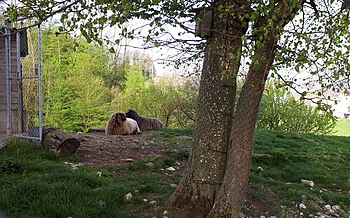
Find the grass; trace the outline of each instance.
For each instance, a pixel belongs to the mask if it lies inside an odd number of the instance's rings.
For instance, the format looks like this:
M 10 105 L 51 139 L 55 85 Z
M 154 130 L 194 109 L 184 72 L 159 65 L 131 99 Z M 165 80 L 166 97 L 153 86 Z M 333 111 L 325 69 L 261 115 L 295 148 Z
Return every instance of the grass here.
M 73 170 L 64 162 L 74 162 L 76 158 L 61 159 L 42 149 L 37 144 L 16 140 L 12 140 L 0 153 L 0 211 L 9 217 L 14 218 L 19 217 L 153 217 L 141 212 L 132 212 L 125 209 L 129 207 L 135 210 L 145 210 L 150 206 L 143 202 L 143 197 L 151 193 L 155 195 L 153 199 L 161 204 L 172 191 L 169 185 L 170 183 L 161 178 L 159 173 L 145 171 L 143 167 L 130 170 L 124 169 L 128 173 L 121 177 L 112 175 L 109 169 L 103 169 L 103 177 L 96 177 L 96 173 L 102 169 L 92 169 L 81 165 L 78 170 Z M 132 201 L 128 201 L 124 200 L 124 195 L 130 192 L 134 195 Z M 124 170 L 115 168 L 112 170 Z M 140 163 L 135 163 L 135 165 L 140 165 Z
M 350 120 L 344 119 L 339 119 L 337 122 L 337 123 L 334 130 L 335 131 L 334 135 L 341 136 L 350 136 Z
M 323 206 L 327 204 L 334 205 L 340 205 L 344 213 L 349 213 L 350 207 L 350 137 L 324 136 L 319 136 L 308 134 L 297 134 L 268 131 L 257 131 L 255 138 L 254 153 L 261 154 L 269 154 L 266 156 L 253 157 L 251 173 L 251 181 L 254 183 L 265 184 L 273 188 L 277 192 L 281 199 L 281 204 L 292 208 L 297 204 L 306 202 L 307 206 L 306 212 L 322 211 Z M 311 180 L 315 183 L 315 188 L 305 187 L 300 184 L 300 179 Z M 258 167 L 264 169 L 262 171 Z
M 150 157 L 126 166 L 109 166 L 102 169 L 94 169 L 82 165 L 78 170 L 73 170 L 64 162 L 76 162 L 77 156 L 63 160 L 42 149 L 37 144 L 16 140 L 12 140 L 0 153 L 0 210 L 10 218 L 23 217 L 157 217 L 162 215 L 164 202 L 174 189 L 170 187 L 169 183 L 177 183 L 182 175 L 174 173 L 163 173 L 165 168 L 188 157 L 188 151 L 184 149 L 170 150 L 165 157 Z M 350 137 L 330 136 L 322 136 L 307 134 L 298 134 L 270 131 L 257 131 L 254 138 L 253 154 L 267 154 L 262 156 L 253 156 L 251 168 L 250 182 L 254 188 L 251 197 L 262 204 L 268 202 L 274 202 L 277 210 L 281 214 L 272 214 L 281 217 L 293 217 L 296 212 L 296 204 L 304 203 L 308 208 L 302 211 L 306 216 L 323 210 L 325 204 L 338 205 L 342 208 L 341 217 L 349 217 L 350 211 Z M 171 145 L 175 146 L 179 136 L 192 136 L 192 130 L 181 130 L 167 129 L 156 135 L 157 139 L 167 147 Z M 300 179 L 312 180 L 315 184 L 314 188 L 307 187 L 300 184 Z M 124 195 L 130 192 L 135 196 L 131 201 L 124 200 Z M 150 206 L 150 200 L 157 200 L 157 206 Z M 96 176 L 97 171 L 103 171 L 103 177 Z M 275 195 L 273 199 L 268 199 L 272 191 Z M 148 162 L 152 162 L 154 166 L 150 170 Z M 250 210 L 244 209 L 245 213 L 249 214 Z M 262 214 L 251 214 L 257 217 Z M 143 202 L 144 197 L 149 202 Z M 284 206 L 282 211 L 280 205 Z

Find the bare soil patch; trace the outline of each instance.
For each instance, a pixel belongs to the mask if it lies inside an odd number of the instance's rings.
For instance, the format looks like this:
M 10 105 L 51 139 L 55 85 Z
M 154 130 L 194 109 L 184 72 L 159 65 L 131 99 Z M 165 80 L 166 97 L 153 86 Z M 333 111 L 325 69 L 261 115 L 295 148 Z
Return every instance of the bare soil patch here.
M 107 135 L 104 133 L 89 133 L 77 134 L 76 137 L 80 139 L 81 143 L 80 147 L 77 151 L 79 155 L 79 162 L 92 167 L 101 167 L 111 165 L 117 165 L 126 164 L 157 155 L 164 155 L 166 150 L 159 139 L 153 136 L 159 132 L 152 131 L 154 132 L 144 132 L 143 134 L 133 135 Z M 189 145 L 185 146 L 189 148 Z
M 145 159 L 156 156 L 166 156 L 170 150 L 190 149 L 190 144 L 188 143 L 192 137 L 186 136 L 176 136 L 172 139 L 176 142 L 169 145 L 161 138 L 155 136 L 160 132 L 156 131 L 149 131 L 136 135 L 107 135 L 101 132 L 76 134 L 75 136 L 82 142 L 77 152 L 78 154 L 78 162 L 82 163 L 89 166 L 99 168 L 107 166 L 117 166 L 126 165 Z M 275 215 L 276 211 L 271 203 L 278 204 L 278 197 L 270 190 L 261 186 L 250 184 L 248 190 L 248 196 L 244 204 L 243 212 L 247 215 L 243 217 L 259 217 L 264 214 L 267 217 Z M 185 159 L 179 164 L 177 166 L 177 172 L 181 173 L 184 172 L 187 163 Z M 271 193 L 264 196 L 265 199 L 261 199 L 254 197 L 255 191 Z M 136 211 L 141 209 L 131 205 L 130 211 Z M 168 180 L 168 178 L 163 179 Z

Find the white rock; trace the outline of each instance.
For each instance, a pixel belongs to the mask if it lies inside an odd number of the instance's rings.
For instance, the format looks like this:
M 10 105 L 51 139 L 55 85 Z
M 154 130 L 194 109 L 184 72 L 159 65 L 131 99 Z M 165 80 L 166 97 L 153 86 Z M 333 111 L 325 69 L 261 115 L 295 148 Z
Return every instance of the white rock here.
M 331 205 L 325 205 L 324 207 L 328 210 L 332 209 L 331 208 Z
M 302 179 L 300 180 L 301 184 L 302 184 L 306 186 L 314 187 L 314 182 L 310 180 L 306 180 Z
M 336 211 L 339 211 L 341 209 L 339 205 L 333 205 L 331 208 Z
M 168 213 L 168 211 L 166 209 L 163 213 L 163 215 L 167 215 Z
M 300 203 L 298 207 L 301 209 L 306 209 L 306 205 L 302 203 L 301 204 Z
M 102 174 L 102 172 L 97 172 L 97 176 L 100 177 L 102 177 L 103 172 Z
M 124 196 L 125 200 L 130 201 L 133 197 L 132 193 L 128 193 Z
M 171 182 L 170 187 L 174 188 L 177 187 L 177 184 L 172 183 Z
M 153 200 L 149 203 L 152 205 L 156 204 L 157 202 L 154 200 Z
M 147 199 L 143 199 L 144 203 L 145 202 L 149 201 Z
M 173 167 L 169 167 L 165 169 L 168 171 L 175 171 L 175 168 Z
M 133 162 L 134 160 L 130 158 L 126 158 L 128 159 L 123 159 L 124 162 Z
M 260 216 L 260 218 L 267 218 L 264 216 Z

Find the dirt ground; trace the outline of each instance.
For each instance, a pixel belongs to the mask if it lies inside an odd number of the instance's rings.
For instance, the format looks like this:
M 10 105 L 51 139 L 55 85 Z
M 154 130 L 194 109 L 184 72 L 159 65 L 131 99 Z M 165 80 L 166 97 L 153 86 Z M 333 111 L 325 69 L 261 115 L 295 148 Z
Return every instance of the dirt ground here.
M 162 145 L 163 141 L 159 138 L 154 136 L 160 132 L 156 131 L 149 131 L 141 134 L 133 135 L 107 135 L 103 132 L 87 133 L 77 134 L 76 136 L 81 142 L 80 148 L 78 150 L 79 158 L 79 162 L 92 167 L 101 167 L 109 165 L 117 165 L 126 164 L 132 162 L 136 162 L 139 160 L 158 155 L 160 156 L 165 155 L 167 149 L 171 149 L 171 147 Z M 181 142 L 187 139 L 187 142 L 189 137 L 178 136 L 177 138 L 178 142 L 176 146 L 178 149 L 185 148 L 189 149 L 191 145 Z
M 190 137 L 186 136 L 175 136 L 175 146 L 164 145 L 165 142 L 160 138 L 156 137 L 157 131 L 149 131 L 142 134 L 121 136 L 122 135 L 107 135 L 102 132 L 75 134 L 75 136 L 82 142 L 78 151 L 79 157 L 78 162 L 82 163 L 89 166 L 98 168 L 110 165 L 126 165 L 139 160 L 158 155 L 161 156 L 166 155 L 169 149 L 190 149 L 189 140 L 190 142 Z M 276 211 L 268 204 L 263 202 L 272 202 L 278 199 L 271 190 L 265 190 L 271 193 L 270 199 L 266 199 L 263 201 L 258 201 L 251 197 L 247 197 L 245 202 L 244 211 L 251 215 L 245 217 L 259 217 L 263 215 L 267 217 L 273 216 Z M 257 187 L 250 184 L 248 190 L 248 196 L 252 196 L 254 191 L 264 189 L 264 187 Z M 177 172 L 184 172 L 187 162 L 183 161 L 178 167 Z

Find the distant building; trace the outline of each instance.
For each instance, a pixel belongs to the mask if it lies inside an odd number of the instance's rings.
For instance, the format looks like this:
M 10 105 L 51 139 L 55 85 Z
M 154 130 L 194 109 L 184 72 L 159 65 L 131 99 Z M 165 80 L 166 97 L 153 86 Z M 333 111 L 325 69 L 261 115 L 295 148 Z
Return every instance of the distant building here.
M 328 98 L 329 96 L 329 100 L 327 100 L 327 102 L 332 108 L 334 116 L 338 117 L 339 118 L 345 118 L 350 119 L 350 90 L 348 90 L 347 94 L 330 91 L 325 92 L 324 95 Z

